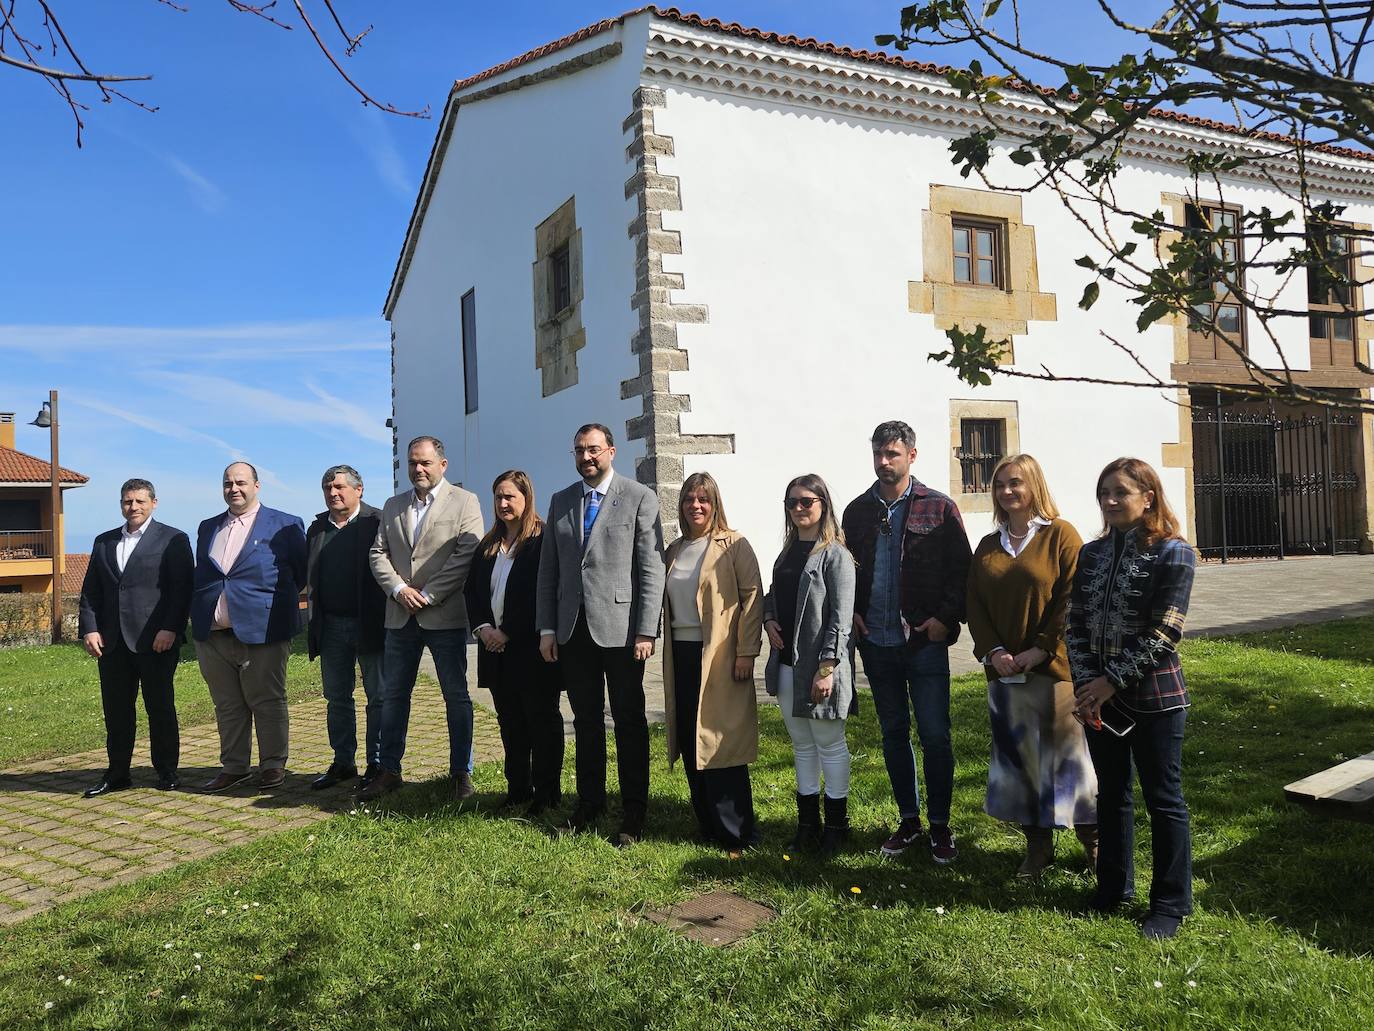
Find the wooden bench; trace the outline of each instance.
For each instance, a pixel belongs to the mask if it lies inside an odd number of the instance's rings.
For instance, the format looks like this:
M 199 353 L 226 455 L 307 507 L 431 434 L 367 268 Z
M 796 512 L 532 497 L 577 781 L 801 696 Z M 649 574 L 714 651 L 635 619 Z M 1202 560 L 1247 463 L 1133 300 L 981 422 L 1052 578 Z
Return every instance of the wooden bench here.
M 1286 798 L 1314 812 L 1337 818 L 1374 823 L 1374 751 L 1285 786 L 1284 793 Z

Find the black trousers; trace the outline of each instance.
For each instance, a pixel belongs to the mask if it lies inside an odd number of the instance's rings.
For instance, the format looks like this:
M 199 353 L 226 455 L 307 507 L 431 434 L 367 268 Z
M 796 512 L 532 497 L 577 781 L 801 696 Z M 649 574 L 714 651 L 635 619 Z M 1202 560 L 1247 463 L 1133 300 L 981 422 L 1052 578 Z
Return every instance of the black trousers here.
M 696 749 L 696 732 L 700 698 L 703 646 L 701 642 L 674 642 L 673 647 L 675 722 L 677 743 L 688 782 L 692 805 L 702 834 L 727 848 L 736 849 L 755 844 L 758 839 L 748 765 L 698 770 Z
M 1099 851 L 1097 865 L 1098 894 L 1105 902 L 1131 898 L 1135 888 L 1133 774 L 1137 774 L 1150 818 L 1153 869 L 1149 908 L 1154 912 L 1181 917 L 1192 913 L 1192 885 L 1190 815 L 1183 797 L 1181 778 L 1182 746 L 1187 710 L 1181 708 L 1162 713 L 1135 713 L 1136 725 L 1123 739 L 1106 730 L 1086 730 L 1088 746 L 1098 780 Z
M 108 772 L 114 779 L 129 775 L 135 738 L 137 719 L 135 704 L 141 686 L 148 720 L 152 765 L 161 773 L 174 773 L 179 763 L 179 730 L 175 707 L 173 682 L 180 650 L 177 646 L 161 653 L 137 653 L 129 651 L 121 637 L 108 640 L 98 663 L 103 712 L 107 735 Z
M 559 661 L 574 717 L 576 787 L 579 807 L 596 812 L 604 808 L 606 799 L 605 702 L 609 694 L 617 754 L 618 777 L 626 828 L 633 833 L 641 832 L 648 803 L 649 771 L 649 749 L 643 680 L 646 663 L 635 660 L 632 645 L 601 647 L 593 641 L 581 612 L 569 641 L 559 647 Z
M 545 663 L 538 652 L 538 638 L 526 641 L 511 641 L 500 654 L 480 649 L 478 653 L 478 685 L 492 693 L 505 755 L 504 770 L 511 800 L 534 798 L 555 805 L 561 798 L 561 776 L 564 753 L 564 726 L 559 704 L 561 682 L 557 664 Z

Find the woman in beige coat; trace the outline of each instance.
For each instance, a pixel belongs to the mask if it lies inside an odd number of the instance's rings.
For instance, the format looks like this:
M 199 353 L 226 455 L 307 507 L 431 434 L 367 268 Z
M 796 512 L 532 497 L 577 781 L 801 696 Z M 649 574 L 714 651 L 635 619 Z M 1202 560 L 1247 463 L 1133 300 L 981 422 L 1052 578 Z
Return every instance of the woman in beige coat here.
M 753 671 L 761 646 L 763 588 L 757 560 L 747 540 L 728 527 L 716 481 L 707 473 L 693 473 L 683 484 L 679 513 L 683 535 L 667 548 L 664 672 L 666 722 L 670 764 L 681 755 L 694 809 L 703 836 L 732 852 L 751 846 L 759 840 L 747 765 L 757 757 L 758 727 Z

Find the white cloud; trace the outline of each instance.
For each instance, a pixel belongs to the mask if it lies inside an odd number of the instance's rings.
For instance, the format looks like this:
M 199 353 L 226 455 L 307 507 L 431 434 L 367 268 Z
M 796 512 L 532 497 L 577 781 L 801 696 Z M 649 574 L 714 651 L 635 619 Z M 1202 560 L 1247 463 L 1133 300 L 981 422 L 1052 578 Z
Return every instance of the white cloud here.
M 220 188 L 181 159 L 171 154 L 160 154 L 162 159 L 186 184 L 192 200 L 203 211 L 209 214 L 215 214 L 224 208 L 227 200 L 226 196 Z
M 363 120 L 350 123 L 351 132 L 372 163 L 379 178 L 399 199 L 410 201 L 414 199 L 419 184 L 417 178 L 409 169 L 393 139 L 386 121 L 388 117 L 372 106 L 363 111 Z
M 63 353 L 99 352 L 103 354 L 123 354 L 134 359 L 191 358 L 202 360 L 288 358 L 301 355 L 352 352 L 383 352 L 389 349 L 385 324 L 379 317 L 285 322 L 252 322 L 194 326 L 144 326 L 33 324 L 0 324 L 0 350 L 23 350 L 48 359 Z
M 216 406 L 231 418 L 234 412 L 251 412 L 258 425 L 273 423 L 300 426 L 327 437 L 331 427 L 345 428 L 360 438 L 389 445 L 392 436 L 378 416 L 352 403 L 339 400 L 308 383 L 308 387 L 320 400 L 314 402 L 214 376 L 156 370 L 147 374 L 146 378 L 172 388 L 184 398 Z

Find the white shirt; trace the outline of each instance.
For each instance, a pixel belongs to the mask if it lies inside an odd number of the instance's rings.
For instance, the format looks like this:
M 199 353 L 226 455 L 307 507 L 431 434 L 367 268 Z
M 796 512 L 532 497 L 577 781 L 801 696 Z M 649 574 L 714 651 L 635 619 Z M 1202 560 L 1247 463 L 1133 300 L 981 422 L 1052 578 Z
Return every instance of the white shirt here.
M 116 561 L 119 572 L 122 574 L 130 557 L 146 531 L 154 520 L 149 516 L 138 530 L 131 532 L 127 529 L 127 523 L 121 527 L 121 537 L 116 546 Z
M 335 521 L 332 513 L 327 517 L 330 524 L 337 529 L 342 529 L 357 519 L 360 514 L 361 506 L 352 511 L 342 524 Z
M 513 567 L 514 555 L 512 550 L 503 542 L 496 555 L 490 581 L 490 593 L 493 616 L 493 625 L 499 629 L 504 616 L 504 601 L 508 580 Z
M 675 641 L 702 641 L 701 617 L 698 602 L 699 581 L 705 555 L 711 539 L 709 532 L 696 538 L 684 541 L 667 575 L 666 590 L 669 605 L 670 623 Z
M 1013 540 L 1009 532 L 1009 525 L 1004 523 L 1000 527 L 1000 543 L 1005 552 L 1014 558 L 1027 547 L 1036 534 L 1039 528 L 1051 525 L 1051 521 L 1038 516 L 1030 518 L 1026 536 L 1017 542 Z
M 424 520 L 433 504 L 435 493 L 431 490 L 422 500 L 416 492 L 412 490 L 412 499 L 407 511 L 407 518 L 412 544 L 418 536 Z

